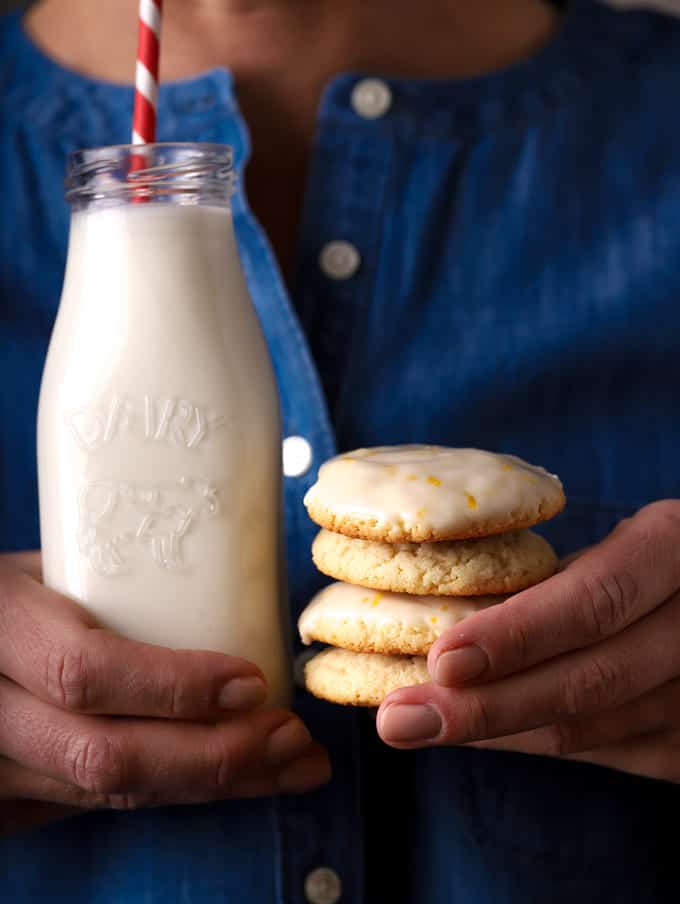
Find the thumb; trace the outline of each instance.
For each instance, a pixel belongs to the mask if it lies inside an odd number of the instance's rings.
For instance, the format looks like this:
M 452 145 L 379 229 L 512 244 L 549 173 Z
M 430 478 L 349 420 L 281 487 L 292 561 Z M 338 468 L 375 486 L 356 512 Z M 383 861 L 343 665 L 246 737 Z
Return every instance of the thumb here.
M 42 572 L 41 553 L 38 551 L 22 551 L 20 552 L 0 554 L 0 568 L 4 567 L 10 570 L 22 572 L 28 575 L 36 581 L 42 582 Z

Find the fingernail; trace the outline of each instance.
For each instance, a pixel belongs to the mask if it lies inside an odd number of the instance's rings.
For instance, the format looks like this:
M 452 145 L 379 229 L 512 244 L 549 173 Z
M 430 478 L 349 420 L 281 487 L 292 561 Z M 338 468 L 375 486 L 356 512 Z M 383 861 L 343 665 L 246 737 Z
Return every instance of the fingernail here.
M 294 793 L 312 789 L 329 781 L 332 773 L 330 763 L 327 756 L 318 754 L 313 757 L 304 757 L 295 761 L 280 772 L 278 779 L 279 790 L 283 793 Z
M 379 733 L 384 740 L 390 742 L 423 742 L 433 740 L 440 734 L 442 727 L 442 720 L 438 711 L 431 705 L 391 704 L 381 715 L 379 719 Z
M 452 687 L 472 680 L 482 675 L 489 665 L 488 658 L 485 652 L 478 645 L 471 644 L 457 649 L 445 652 L 439 655 L 436 661 L 434 671 L 434 681 L 441 686 Z
M 223 686 L 218 695 L 218 705 L 224 709 L 239 710 L 253 708 L 264 703 L 267 691 L 264 681 L 256 676 L 250 676 L 233 679 Z
M 269 765 L 276 766 L 283 762 L 287 762 L 305 751 L 311 742 L 311 736 L 305 725 L 297 719 L 290 719 L 276 729 L 269 737 L 266 745 L 265 758 Z

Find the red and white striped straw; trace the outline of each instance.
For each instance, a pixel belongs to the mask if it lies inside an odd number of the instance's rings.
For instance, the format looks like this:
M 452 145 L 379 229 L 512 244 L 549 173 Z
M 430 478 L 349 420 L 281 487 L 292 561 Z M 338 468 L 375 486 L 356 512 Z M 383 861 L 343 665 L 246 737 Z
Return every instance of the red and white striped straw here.
M 139 11 L 138 44 L 136 66 L 135 89 L 132 135 L 132 144 L 153 143 L 156 139 L 157 97 L 158 99 L 160 37 L 162 14 L 162 0 L 140 0 Z

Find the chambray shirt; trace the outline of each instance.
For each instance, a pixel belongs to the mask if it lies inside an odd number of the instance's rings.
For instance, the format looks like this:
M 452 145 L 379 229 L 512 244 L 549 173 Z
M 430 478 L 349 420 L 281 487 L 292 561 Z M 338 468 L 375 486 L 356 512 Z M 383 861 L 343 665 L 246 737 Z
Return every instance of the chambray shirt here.
M 312 467 L 285 484 L 292 618 L 322 582 L 309 559 L 314 529 L 301 503 L 320 463 L 341 448 L 412 441 L 480 447 L 518 454 L 561 474 L 568 491 L 568 510 L 545 529 L 561 553 L 599 540 L 622 518 L 653 499 L 680 495 L 680 24 L 653 13 L 620 13 L 586 0 L 571 3 L 559 33 L 541 52 L 503 72 L 468 80 L 382 80 L 366 86 L 370 73 L 341 74 L 326 87 L 320 106 L 292 288 L 288 294 L 266 236 L 240 191 L 234 200 L 234 217 L 244 268 L 275 365 L 287 436 L 302 436 L 312 449 Z M 367 715 L 312 699 L 299 690 L 295 706 L 331 754 L 335 775 L 329 786 L 308 795 L 132 812 L 98 812 L 0 842 L 0 901 L 83 904 L 334 904 L 504 904 L 519 901 L 642 904 L 677 900 L 675 833 L 664 826 L 680 807 L 680 788 L 577 763 L 466 749 L 397 752 L 379 744 Z M 128 139 L 132 90 L 82 77 L 49 60 L 24 34 L 18 16 L 0 21 L 0 550 L 39 547 L 35 454 L 35 417 L 40 375 L 60 292 L 70 216 L 61 191 L 67 153 L 79 147 L 122 143 Z M 223 142 L 233 146 L 238 170 L 248 161 L 249 139 L 229 73 L 219 69 L 160 88 L 159 139 Z

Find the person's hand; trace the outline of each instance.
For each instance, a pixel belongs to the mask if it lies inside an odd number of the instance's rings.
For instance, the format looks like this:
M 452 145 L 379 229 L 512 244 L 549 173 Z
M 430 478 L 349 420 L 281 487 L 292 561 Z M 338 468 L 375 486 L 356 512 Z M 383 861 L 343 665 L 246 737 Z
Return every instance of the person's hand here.
M 680 782 L 680 499 L 651 504 L 620 524 L 606 540 L 583 553 L 552 578 L 496 606 L 475 614 L 442 636 L 430 650 L 428 664 L 433 684 L 398 690 L 385 700 L 378 713 L 378 729 L 383 740 L 398 748 L 466 744 L 583 760 L 644 776 Z
M 134 642 L 100 629 L 79 605 L 39 584 L 39 554 L 0 555 L 0 830 L 9 831 L 73 811 L 47 806 L 43 802 L 78 808 L 126 808 L 306 791 L 328 780 L 330 771 L 327 755 L 311 738 L 303 723 L 289 711 L 258 709 L 267 692 L 260 670 L 244 660 L 212 652 L 180 651 Z

